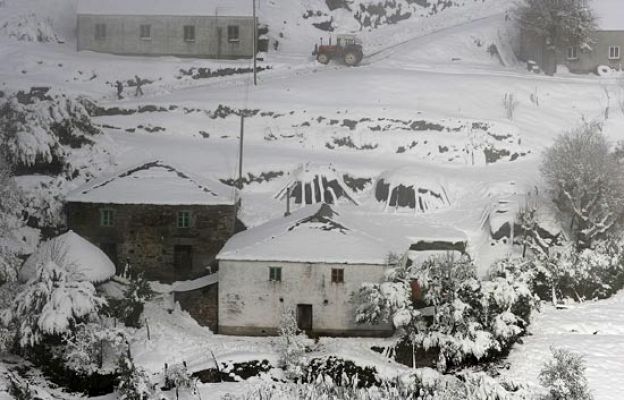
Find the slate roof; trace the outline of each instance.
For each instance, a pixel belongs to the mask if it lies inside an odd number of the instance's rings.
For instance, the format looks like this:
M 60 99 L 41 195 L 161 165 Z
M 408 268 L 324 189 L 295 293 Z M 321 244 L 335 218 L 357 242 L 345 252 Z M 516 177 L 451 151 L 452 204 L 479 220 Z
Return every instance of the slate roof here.
M 84 15 L 131 15 L 138 16 L 147 15 L 170 16 L 253 16 L 252 3 L 250 0 L 79 0 L 77 13 Z

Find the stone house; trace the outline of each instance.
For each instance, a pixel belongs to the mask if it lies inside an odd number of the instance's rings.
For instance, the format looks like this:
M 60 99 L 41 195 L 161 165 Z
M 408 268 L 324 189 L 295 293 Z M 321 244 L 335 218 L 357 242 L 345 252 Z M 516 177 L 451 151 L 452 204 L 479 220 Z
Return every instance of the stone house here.
M 226 59 L 253 58 L 254 29 L 257 29 L 257 19 L 253 18 L 252 2 L 240 0 L 79 0 L 77 14 L 77 49 L 124 55 L 171 56 Z
M 593 36 L 591 49 L 583 49 L 575 47 L 556 49 L 550 49 L 543 40 L 525 31 L 521 31 L 521 42 L 518 57 L 522 60 L 536 62 L 544 72 L 553 75 L 556 71 L 557 64 L 563 64 L 573 73 L 585 73 L 596 72 L 599 66 L 606 66 L 619 70 L 623 68 L 622 51 L 624 47 L 624 8 L 620 0 L 594 0 L 587 3 L 596 17 L 597 29 Z
M 214 180 L 197 177 L 161 161 L 153 161 L 128 168 L 111 176 L 95 180 L 69 194 L 66 199 L 66 211 L 68 227 L 101 248 L 115 264 L 119 273 L 128 264 L 134 273 L 143 272 L 148 279 L 169 282 L 188 280 L 205 275 L 208 269 L 216 269 L 215 256 L 235 231 L 236 220 L 235 215 L 234 189 Z

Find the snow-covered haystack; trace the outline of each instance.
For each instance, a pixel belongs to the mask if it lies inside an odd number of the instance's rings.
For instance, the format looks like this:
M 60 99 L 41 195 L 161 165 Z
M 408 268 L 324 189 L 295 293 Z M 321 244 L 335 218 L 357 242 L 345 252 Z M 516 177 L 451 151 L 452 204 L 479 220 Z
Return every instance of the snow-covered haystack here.
M 300 166 L 290 174 L 288 181 L 274 197 L 279 200 L 285 200 L 288 194 L 288 189 L 290 189 L 290 197 L 294 204 L 301 205 L 307 205 L 320 203 L 335 204 L 341 201 L 358 204 L 353 193 L 344 181 L 343 177 L 331 164 L 323 166 L 308 163 Z
M 0 131 L 5 132 L 0 139 L 0 147 L 4 149 L 7 158 L 17 175 L 37 173 L 56 175 L 64 172 L 68 175 L 79 175 L 83 166 L 88 170 L 92 162 L 85 162 L 81 165 L 73 165 L 71 160 L 79 156 L 81 148 L 89 151 L 95 143 L 95 138 L 102 133 L 92 122 L 88 112 L 78 99 L 72 99 L 64 95 L 48 95 L 48 88 L 31 88 L 28 93 L 20 91 L 0 100 Z
M 70 280 L 77 281 L 88 281 L 94 283 L 100 283 L 109 280 L 116 272 L 115 266 L 102 250 L 72 231 L 70 231 L 44 243 L 27 260 L 19 272 L 20 281 L 25 282 L 35 277 L 36 272 L 41 265 L 52 262 L 66 271 Z
M 411 169 L 401 169 L 383 173 L 378 179 L 375 185 L 375 199 L 379 202 L 385 204 L 385 211 L 396 210 L 408 210 L 415 213 L 426 213 L 437 210 L 447 208 L 451 206 L 451 201 L 443 177 L 421 172 L 419 173 Z
M 5 36 L 19 41 L 38 42 L 47 42 L 64 43 L 63 38 L 56 33 L 53 27 L 50 19 L 41 17 L 35 14 L 27 14 L 25 15 L 14 16 L 0 25 L 0 36 Z

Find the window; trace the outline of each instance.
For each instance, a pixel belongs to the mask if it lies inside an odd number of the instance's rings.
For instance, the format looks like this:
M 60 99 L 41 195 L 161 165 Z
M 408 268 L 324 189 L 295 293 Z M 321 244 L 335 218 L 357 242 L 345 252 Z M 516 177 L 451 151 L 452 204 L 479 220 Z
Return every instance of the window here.
M 189 228 L 191 225 L 191 213 L 188 211 L 179 211 L 177 215 L 177 227 L 180 228 Z
M 98 40 L 104 40 L 106 37 L 106 25 L 101 23 L 97 23 L 99 24 L 95 24 L 95 39 Z
M 114 211 L 111 209 L 104 209 L 100 210 L 100 224 L 101 226 L 110 227 L 114 225 Z
M 620 59 L 620 47 L 618 46 L 610 46 L 609 49 L 609 59 Z
M 228 41 L 231 42 L 238 42 L 240 41 L 239 30 L 239 26 L 237 25 L 229 25 L 228 28 Z
M 334 283 L 344 283 L 344 269 L 332 269 L 331 276 L 331 282 Z
M 189 42 L 194 42 L 195 40 L 195 26 L 191 25 L 185 25 L 184 28 L 184 41 Z
M 147 24 L 142 24 L 144 25 L 140 25 L 140 39 L 145 40 L 151 40 L 151 25 Z
M 574 60 L 578 59 L 577 50 L 577 48 L 575 47 L 569 47 L 567 50 L 567 59 L 570 60 Z
M 274 282 L 281 282 L 282 280 L 282 276 L 281 271 L 282 273 L 282 268 L 280 267 L 270 267 L 269 270 L 269 281 Z

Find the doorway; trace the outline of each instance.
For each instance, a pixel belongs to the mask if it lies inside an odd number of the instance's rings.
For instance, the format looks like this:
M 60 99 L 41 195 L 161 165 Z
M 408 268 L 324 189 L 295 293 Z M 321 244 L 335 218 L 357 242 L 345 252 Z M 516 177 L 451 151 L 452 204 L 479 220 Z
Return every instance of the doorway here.
M 192 271 L 193 267 L 193 250 L 192 246 L 184 245 L 175 245 L 174 248 L 174 272 L 177 279 L 185 279 L 189 277 Z
M 115 242 L 103 242 L 101 243 L 100 244 L 100 249 L 102 250 L 115 266 L 116 270 L 116 274 L 118 275 L 121 273 L 120 268 L 118 264 L 117 245 Z
M 312 305 L 306 304 L 298 304 L 297 307 L 296 316 L 297 322 L 297 326 L 300 330 L 308 333 L 312 331 L 313 327 L 313 312 Z

